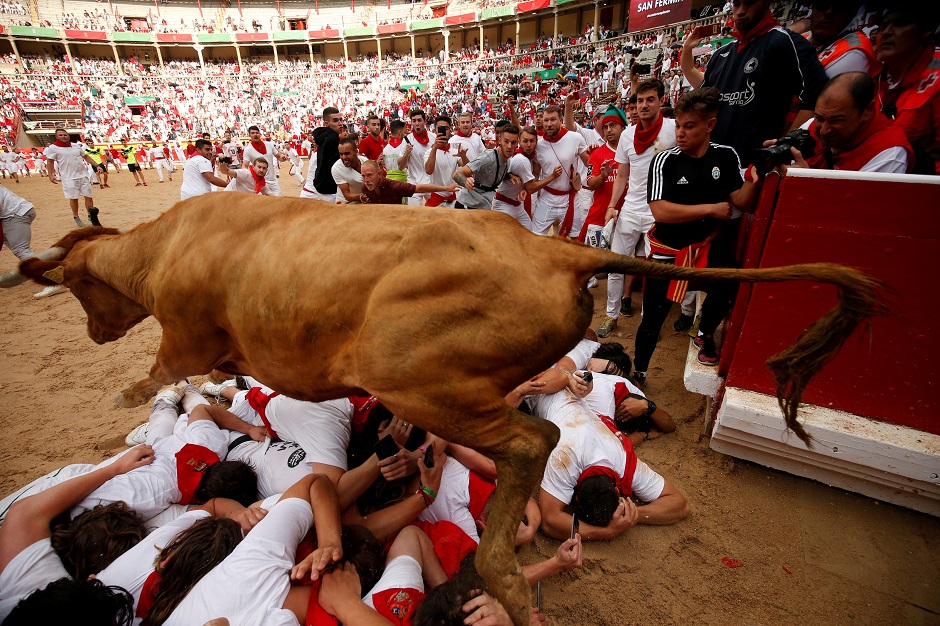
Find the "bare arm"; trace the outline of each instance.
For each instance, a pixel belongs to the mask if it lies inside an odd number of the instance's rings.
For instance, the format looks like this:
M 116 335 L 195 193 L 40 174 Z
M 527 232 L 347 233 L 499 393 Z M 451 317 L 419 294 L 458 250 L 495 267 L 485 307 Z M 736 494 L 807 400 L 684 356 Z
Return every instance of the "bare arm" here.
M 539 180 L 534 179 L 524 184 L 524 188 L 530 195 L 535 193 L 542 189 L 562 175 L 564 169 L 560 166 L 557 166 L 546 178 Z
M 216 176 L 211 172 L 205 172 L 201 174 L 207 181 L 216 186 L 225 188 L 230 182 Z
M 548 493 L 545 489 L 540 489 L 539 498 L 539 507 L 542 517 L 542 531 L 546 534 L 557 539 L 565 540 L 569 538 L 572 524 L 572 515 L 565 512 L 564 509 L 567 505 Z M 618 536 L 636 523 L 635 518 L 631 524 L 629 517 L 624 517 L 621 512 L 625 505 L 622 497 L 621 503 L 610 524 L 606 527 L 598 527 L 583 522 L 579 523 L 579 533 L 582 540 L 609 540 Z M 636 509 L 634 505 L 632 514 L 636 515 Z
M 800 109 L 798 112 L 793 122 L 786 131 L 787 132 L 798 129 L 810 119 L 814 117 L 814 109 Z
M 46 171 L 50 182 L 55 182 L 54 169 L 54 159 L 46 159 Z
M 758 187 L 759 177 L 755 168 L 751 167 L 748 171 L 749 177 L 741 188 L 730 194 L 730 200 L 732 204 L 740 210 L 750 212 L 756 203 L 759 191 L 759 185 Z
M 437 141 L 429 152 L 428 156 L 425 163 L 425 172 L 429 175 L 433 174 L 436 165 Z
M 153 449 L 148 445 L 142 445 L 131 449 L 114 462 L 88 473 L 60 483 L 44 491 L 20 500 L 12 505 L 0 530 L 0 573 L 21 552 L 34 543 L 51 536 L 49 525 L 54 518 L 69 510 L 110 479 L 153 462 Z
M 398 159 L 398 170 L 405 170 L 406 168 L 413 150 L 413 147 L 409 142 L 406 146 L 403 156 Z
M 627 188 L 628 186 L 630 171 L 630 167 L 629 163 L 618 164 L 617 172 L 611 195 L 611 202 L 616 203 Z M 618 215 L 619 208 L 613 204 L 607 208 L 607 212 L 605 218 L 605 223 L 611 219 Z
M 637 517 L 636 523 L 651 525 L 669 525 L 674 524 L 688 517 L 691 511 L 689 504 L 681 493 L 667 480 L 659 498 L 647 504 L 636 507 Z
M 704 80 L 704 73 L 695 67 L 694 61 L 693 50 L 703 39 L 695 37 L 693 32 L 685 39 L 680 55 L 680 67 L 684 77 L 691 85 L 693 89 L 698 89 L 702 84 Z
M 567 95 L 564 106 L 564 118 L 563 122 L 566 129 L 570 131 L 577 132 L 578 126 L 574 120 L 573 113 L 574 103 L 577 98 L 576 92 L 572 92 Z
M 343 196 L 347 202 L 355 203 L 360 201 L 360 194 L 354 194 L 350 192 L 350 185 L 347 183 L 341 183 L 336 185 L 341 192 Z
M 455 192 L 460 188 L 460 184 L 454 183 L 454 184 L 447 186 L 428 184 L 420 184 L 416 185 L 416 193 L 448 192 Z
M 378 457 L 374 454 L 358 467 L 345 471 L 338 467 L 316 462 L 312 463 L 313 472 L 323 474 L 329 478 L 334 485 L 338 494 L 340 511 L 344 511 L 352 505 L 380 475 L 380 471 L 378 467 Z

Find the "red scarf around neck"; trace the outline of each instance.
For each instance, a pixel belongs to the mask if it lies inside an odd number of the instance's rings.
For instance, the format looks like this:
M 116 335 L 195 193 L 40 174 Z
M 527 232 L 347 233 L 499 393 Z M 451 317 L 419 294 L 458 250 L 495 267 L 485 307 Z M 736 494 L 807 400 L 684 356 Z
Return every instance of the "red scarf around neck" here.
M 464 134 L 460 131 L 458 130 L 456 134 L 461 137 L 468 138 L 472 136 L 472 133 L 468 134 Z
M 429 140 L 428 132 L 426 128 L 420 135 L 417 131 L 412 131 L 415 138 L 421 145 L 428 145 Z
M 397 148 L 403 141 L 403 139 L 399 137 L 390 137 L 388 143 L 388 144 L 394 148 Z
M 904 132 L 879 111 L 861 134 L 858 136 L 851 147 L 844 148 L 837 155 L 823 146 L 815 123 L 810 126 L 810 133 L 816 141 L 816 151 L 811 157 L 804 156 L 811 168 L 851 171 L 859 171 L 870 161 L 883 151 L 893 147 L 902 147 L 907 151 L 909 166 L 913 163 L 914 156 Z
M 254 193 L 260 195 L 266 184 L 266 180 L 265 177 L 259 177 L 255 170 L 253 166 L 249 165 L 248 169 L 252 176 L 254 180 L 255 187 L 254 188 Z
M 252 147 L 258 152 L 263 155 L 266 154 L 267 151 L 265 143 L 263 141 L 259 142 L 251 141 Z
M 72 143 L 70 142 L 60 142 L 59 140 L 55 140 L 53 145 L 56 145 L 60 147 L 72 147 Z
M 662 128 L 663 122 L 663 115 L 660 113 L 652 126 L 648 129 L 643 129 L 641 124 L 637 128 L 634 137 L 634 144 L 635 150 L 638 155 L 643 153 L 652 146 Z
M 550 137 L 546 134 L 542 137 L 547 141 L 551 143 L 555 143 L 561 139 L 566 135 L 568 131 L 565 127 L 561 127 L 557 134 L 554 138 Z
M 768 12 L 753 28 L 746 33 L 742 34 L 736 29 L 732 31 L 731 35 L 738 39 L 737 52 L 740 53 L 752 42 L 772 29 L 780 25 L 772 13 Z

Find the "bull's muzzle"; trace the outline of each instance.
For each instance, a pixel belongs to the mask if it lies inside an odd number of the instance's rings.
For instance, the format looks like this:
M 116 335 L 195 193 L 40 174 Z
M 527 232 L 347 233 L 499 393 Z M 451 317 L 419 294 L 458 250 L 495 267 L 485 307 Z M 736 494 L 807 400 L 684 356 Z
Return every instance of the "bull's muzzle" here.
M 22 284 L 29 279 L 22 275 L 17 268 L 10 271 L 0 276 L 0 288 L 5 288 L 14 287 Z M 58 260 L 63 259 L 66 253 L 65 249 L 58 247 L 53 247 L 45 251 L 36 256 L 41 260 Z

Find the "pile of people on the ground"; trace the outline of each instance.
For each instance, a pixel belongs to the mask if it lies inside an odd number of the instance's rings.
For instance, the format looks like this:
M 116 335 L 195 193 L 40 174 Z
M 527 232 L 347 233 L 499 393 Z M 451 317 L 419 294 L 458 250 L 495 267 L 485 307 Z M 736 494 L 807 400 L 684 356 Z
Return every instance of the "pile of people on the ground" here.
M 148 420 L 127 435 L 128 451 L 97 465 L 73 464 L 44 475 L 0 501 L 0 618 L 6 624 L 53 623 L 81 611 L 86 624 L 204 624 L 223 617 L 242 624 L 346 623 L 438 624 L 455 617 L 509 626 L 509 616 L 476 573 L 472 558 L 486 529 L 491 499 L 499 481 L 494 462 L 473 450 L 449 443 L 391 414 L 376 397 L 353 397 L 315 403 L 291 399 L 246 376 L 197 389 L 185 379 L 157 394 Z M 671 417 L 625 378 L 632 367 L 621 345 L 584 340 L 555 366 L 506 395 L 506 402 L 557 425 L 562 435 L 546 467 L 537 500 L 530 499 L 519 522 L 516 545 L 530 543 L 538 529 L 561 542 L 551 558 L 522 567 L 529 584 L 582 565 L 582 540 L 614 539 L 638 524 L 675 524 L 690 514 L 688 502 L 669 481 L 636 457 L 633 446 L 675 430 Z M 532 624 L 546 620 L 535 610 Z

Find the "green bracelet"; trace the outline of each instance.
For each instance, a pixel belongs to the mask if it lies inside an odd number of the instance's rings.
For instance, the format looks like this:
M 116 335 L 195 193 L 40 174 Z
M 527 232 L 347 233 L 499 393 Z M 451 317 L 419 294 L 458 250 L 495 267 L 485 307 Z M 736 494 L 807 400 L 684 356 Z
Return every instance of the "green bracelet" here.
M 422 484 L 420 487 L 420 492 L 422 493 L 426 500 L 430 499 L 429 505 L 435 501 L 437 497 L 437 493 L 430 488 Z

